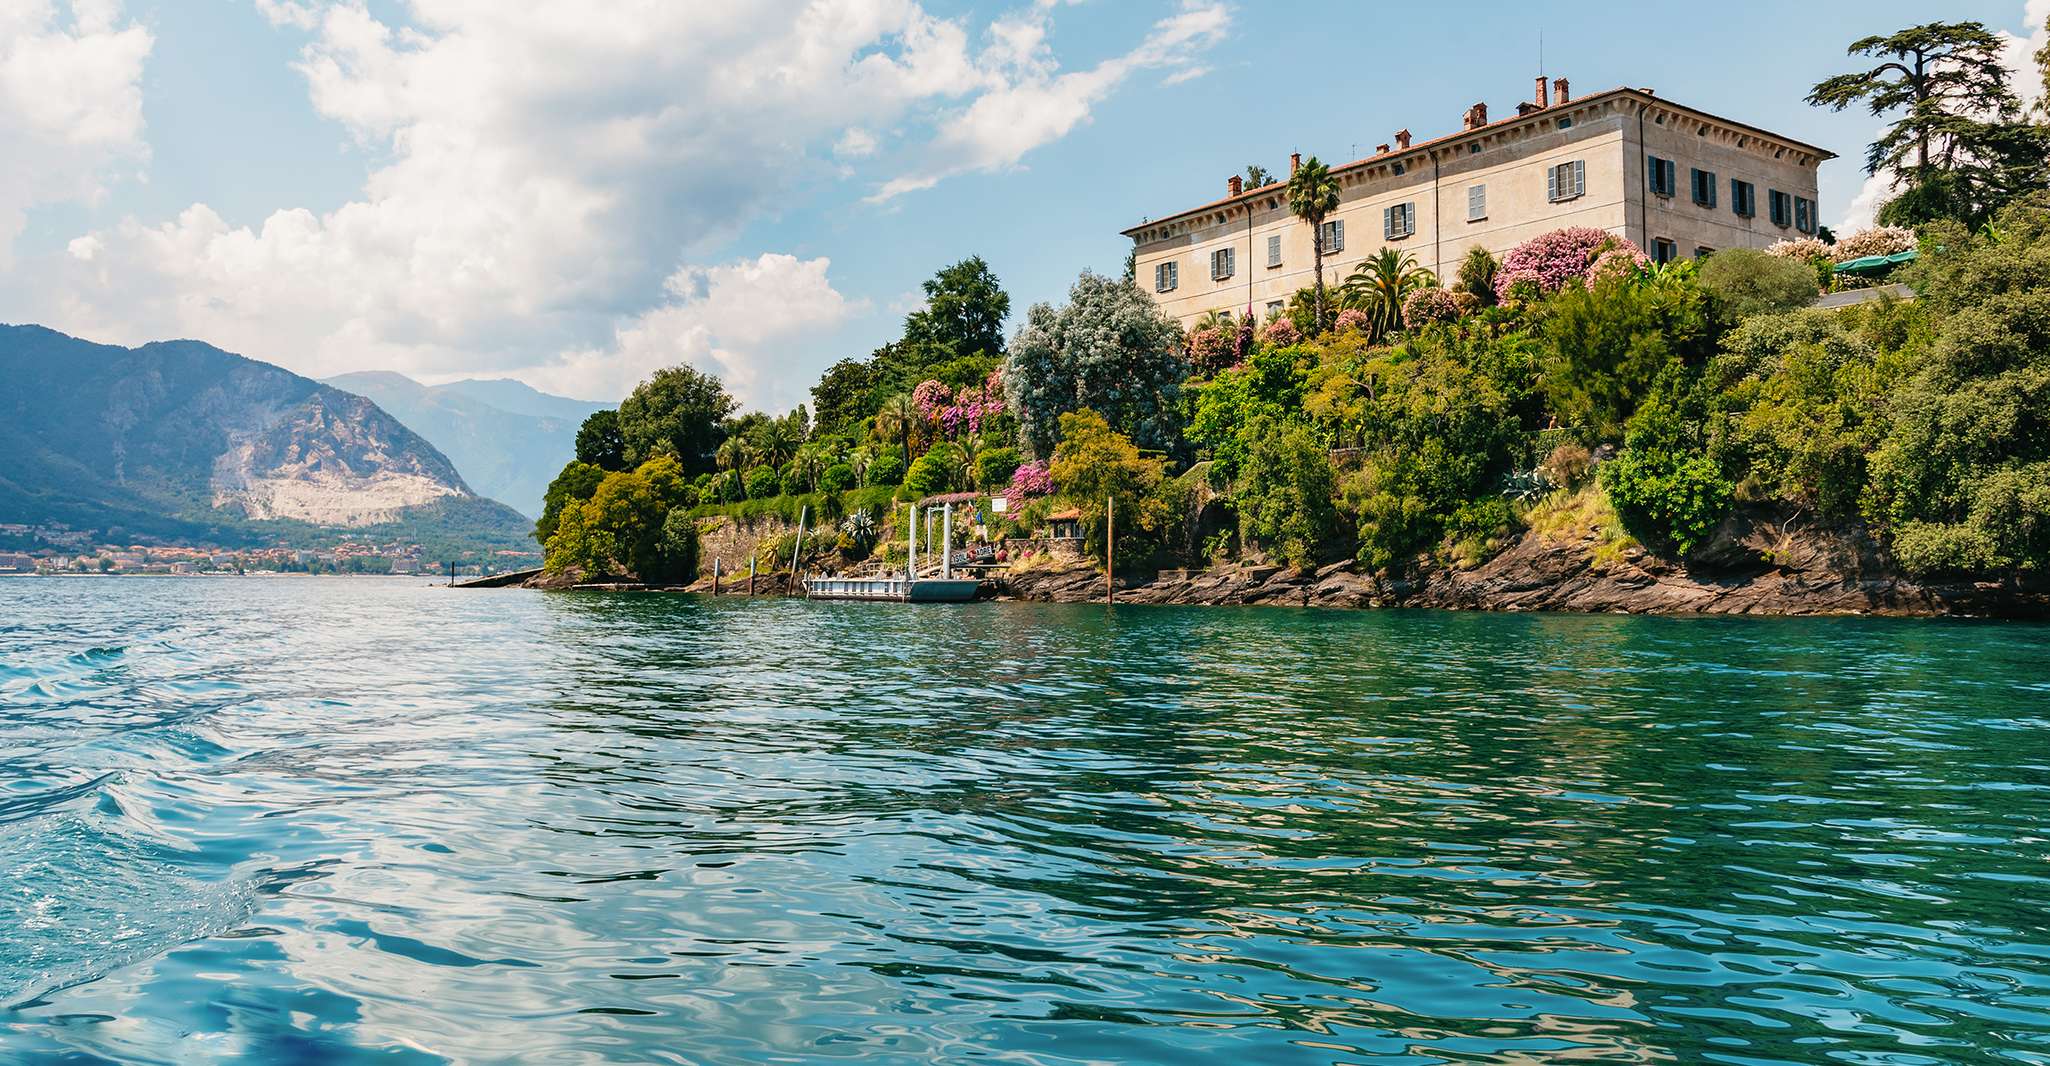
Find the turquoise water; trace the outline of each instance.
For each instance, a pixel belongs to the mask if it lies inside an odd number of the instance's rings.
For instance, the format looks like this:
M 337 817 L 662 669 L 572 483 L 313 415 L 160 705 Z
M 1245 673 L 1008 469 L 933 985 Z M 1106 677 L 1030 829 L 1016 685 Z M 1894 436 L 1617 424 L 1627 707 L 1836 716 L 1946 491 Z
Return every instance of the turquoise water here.
M 2050 1059 L 2050 626 L 1933 621 L 1684 619 L 1004 605 L 936 607 L 435 590 L 397 579 L 0 580 L 0 1062 L 1167 1062 L 1588 1061 L 1927 1063 Z

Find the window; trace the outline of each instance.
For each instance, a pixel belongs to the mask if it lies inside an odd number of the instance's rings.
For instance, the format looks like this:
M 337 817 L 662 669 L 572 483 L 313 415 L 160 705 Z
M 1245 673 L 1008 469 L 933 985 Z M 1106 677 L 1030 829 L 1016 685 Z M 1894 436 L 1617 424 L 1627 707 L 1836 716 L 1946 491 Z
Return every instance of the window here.
M 1344 220 L 1331 220 L 1323 223 L 1321 229 L 1325 254 L 1329 254 L 1342 251 L 1344 247 Z
M 1648 161 L 1648 178 L 1651 192 L 1657 195 L 1669 197 L 1674 196 L 1677 190 L 1676 165 L 1673 160 L 1650 157 Z
M 1266 302 L 1265 309 L 1266 313 L 1270 316 L 1280 313 L 1284 307 L 1284 301 L 1274 300 Z
M 1384 238 L 1390 240 L 1401 239 L 1414 234 L 1415 230 L 1414 202 L 1408 202 L 1389 206 L 1384 211 Z
M 1401 176 L 1406 174 L 1406 163 L 1397 162 L 1391 165 L 1394 176 Z
M 1226 308 L 1217 312 L 1220 321 L 1224 323 L 1229 324 L 1233 319 L 1233 310 Z
M 1769 190 L 1769 205 L 1770 221 L 1778 227 L 1785 228 L 1793 224 L 1792 198 L 1786 193 L 1775 190 Z
M 1167 292 L 1175 290 L 1178 286 L 1178 263 L 1171 261 L 1156 264 L 1155 271 L 1155 286 L 1156 292 Z
M 1479 155 L 1482 149 L 1480 143 L 1473 143 L 1469 145 L 1469 155 Z
M 1715 249 L 1709 246 L 1699 245 L 1694 249 L 1694 258 L 1701 260 L 1707 259 L 1714 254 Z
M 1717 177 L 1715 173 L 1696 168 L 1690 171 L 1692 200 L 1697 205 L 1709 208 L 1716 207 L 1717 185 Z
M 1672 240 L 1665 238 L 1657 238 L 1653 240 L 1652 259 L 1657 263 L 1663 265 L 1674 261 L 1678 256 L 1678 247 Z
M 1235 263 L 1235 248 L 1222 248 L 1211 252 L 1211 275 L 1213 280 L 1224 280 L 1233 276 Z
M 1733 212 L 1738 216 L 1748 218 L 1755 217 L 1755 187 L 1750 183 L 1731 178 L 1730 187 Z
M 1794 226 L 1800 233 L 1811 234 L 1817 229 L 1815 203 L 1805 198 L 1795 197 L 1793 201 L 1794 209 Z
M 1282 266 L 1282 239 L 1280 235 L 1270 235 L 1267 239 L 1267 265 L 1270 269 Z
M 1562 117 L 1557 120 L 1557 128 L 1561 130 L 1571 129 L 1573 122 L 1572 117 Z
M 1476 184 L 1468 188 L 1468 202 L 1467 209 L 1469 221 L 1478 221 L 1487 218 L 1486 184 Z
M 1577 198 L 1585 193 L 1585 162 L 1576 160 L 1552 166 L 1547 171 L 1547 199 L 1555 203 Z

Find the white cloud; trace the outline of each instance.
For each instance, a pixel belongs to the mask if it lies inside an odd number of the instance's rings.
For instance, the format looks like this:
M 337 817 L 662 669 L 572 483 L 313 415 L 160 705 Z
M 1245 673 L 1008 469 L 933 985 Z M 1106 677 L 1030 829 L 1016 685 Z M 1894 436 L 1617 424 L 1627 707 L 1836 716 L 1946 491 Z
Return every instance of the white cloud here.
M 403 22 L 351 0 L 253 0 L 279 32 L 308 35 L 298 63 L 314 106 L 380 163 L 352 201 L 327 211 L 285 206 L 255 224 L 225 218 L 202 202 L 167 220 L 132 219 L 88 234 L 31 279 L 35 293 L 0 299 L 60 328 L 118 343 L 187 335 L 315 375 L 382 366 L 427 378 L 531 369 L 567 392 L 604 397 L 644 375 L 649 352 L 710 360 L 752 401 L 783 403 L 781 342 L 722 316 L 756 285 L 804 283 L 805 306 L 763 313 L 805 330 L 855 313 L 824 278 L 824 261 L 770 257 L 722 267 L 675 267 L 717 259 L 750 221 L 774 212 L 839 169 L 884 150 L 875 129 L 944 163 L 918 181 L 1010 163 L 1086 120 L 1089 108 L 1135 69 L 1172 69 L 1221 34 L 1226 15 L 1214 4 L 1188 8 L 1157 25 L 1138 49 L 1077 75 L 1060 75 L 1045 37 L 1050 0 L 977 31 L 967 22 L 933 17 L 914 0 L 764 0 L 749 4 L 456 0 L 406 0 Z M 689 326 L 701 339 L 663 338 L 657 331 Z M 678 277 L 697 279 L 691 296 L 673 288 Z
M 2026 0 L 2022 25 L 2031 33 L 2027 38 L 2002 30 L 1996 32 L 2004 39 L 2003 64 L 2012 74 L 2012 83 L 2025 107 L 2033 106 L 2043 94 L 2042 74 L 2033 57 L 2050 39 L 2045 29 L 2046 20 L 2050 20 L 2050 0 Z M 1843 236 L 1875 225 L 1877 211 L 1898 191 L 1898 177 L 1891 168 L 1882 167 L 1878 172 L 1868 176 L 1840 219 L 1837 232 Z M 1874 140 L 1880 135 L 1875 129 Z
M 1059 74 L 1045 43 L 1046 6 L 992 27 L 993 44 L 984 53 L 985 61 L 1012 74 L 1011 81 L 979 94 L 968 106 L 945 119 L 925 165 L 885 182 L 869 199 L 876 203 L 930 187 L 950 176 L 1015 166 L 1029 151 L 1062 138 L 1090 117 L 1091 108 L 1138 70 L 1164 68 L 1181 74 L 1195 67 L 1195 57 L 1222 40 L 1231 18 L 1223 4 L 1186 0 L 1180 13 L 1158 22 L 1137 48 L 1085 70 Z
M 105 194 L 108 183 L 126 168 L 139 166 L 147 160 L 140 83 L 143 64 L 154 42 L 145 28 L 125 23 L 118 5 L 107 0 L 72 0 L 63 11 L 51 0 L 0 0 L 0 266 L 9 262 L 13 240 L 23 231 L 29 209 L 44 204 L 94 201 Z
M 757 258 L 709 268 L 686 266 L 666 279 L 664 303 L 619 326 L 609 347 L 576 351 L 548 364 L 520 369 L 519 376 L 542 387 L 575 395 L 621 395 L 660 367 L 685 363 L 718 376 L 744 405 L 780 410 L 807 401 L 809 386 L 827 361 L 814 342 L 866 307 L 846 300 L 828 281 L 829 259 L 802 260 L 784 254 L 763 254 Z

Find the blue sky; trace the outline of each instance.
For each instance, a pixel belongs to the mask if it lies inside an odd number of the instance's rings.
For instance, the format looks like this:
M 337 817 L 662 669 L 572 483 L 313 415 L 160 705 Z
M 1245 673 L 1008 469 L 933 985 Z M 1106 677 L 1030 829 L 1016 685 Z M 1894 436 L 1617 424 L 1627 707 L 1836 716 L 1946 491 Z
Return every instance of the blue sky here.
M 1822 145 L 1842 155 L 1821 172 L 1825 218 L 1855 215 L 1872 116 L 1821 112 L 1800 102 L 1814 81 L 1845 68 L 1848 41 L 1932 18 L 1978 19 L 2023 38 L 2040 31 L 2050 0 L 1869 1 L 1795 18 L 1784 3 L 1725 2 L 1706 14 L 1626 3 L 1397 5 L 1301 0 L 1027 0 L 991 5 L 932 0 L 770 0 L 742 12 L 674 4 L 614 13 L 605 3 L 465 0 L 0 0 L 0 135 L 19 148 L 0 176 L 0 321 L 33 321 L 119 344 L 190 335 L 312 375 L 391 368 L 428 380 L 509 373 L 556 392 L 612 400 L 653 367 L 683 360 L 722 375 L 747 402 L 778 409 L 800 401 L 821 367 L 892 338 L 923 277 L 963 255 L 984 255 L 1022 308 L 1060 297 L 1079 269 L 1118 270 L 1126 248 L 1120 228 L 1219 195 L 1226 176 L 1255 161 L 1282 171 L 1291 150 L 1343 161 L 1409 127 L 1422 139 L 1452 130 L 1468 104 L 1485 99 L 1499 115 L 1531 91 L 1542 31 L 1545 70 L 1585 93 L 1626 84 Z

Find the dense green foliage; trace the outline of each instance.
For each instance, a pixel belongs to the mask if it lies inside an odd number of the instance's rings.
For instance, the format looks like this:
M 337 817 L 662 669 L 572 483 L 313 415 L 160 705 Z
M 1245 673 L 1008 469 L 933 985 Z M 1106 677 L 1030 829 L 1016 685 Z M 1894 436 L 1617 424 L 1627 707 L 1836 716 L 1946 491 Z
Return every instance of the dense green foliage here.
M 1816 276 L 1808 264 L 1752 249 L 1731 249 L 1716 253 L 1699 264 L 1699 279 L 1720 325 L 1732 326 L 1754 315 L 1797 310 L 1813 303 L 1817 292 Z
M 1180 328 L 1160 313 L 1150 296 L 1134 285 L 1085 272 L 1072 287 L 1068 304 L 1058 309 L 1046 304 L 1034 305 L 1011 347 L 1002 373 L 1006 396 L 1017 420 L 1022 449 L 1037 458 L 1050 456 L 1059 440 L 1062 415 L 1083 410 L 1096 411 L 1113 428 L 1149 450 L 1173 450 L 1179 446 L 1179 428 L 1171 417 L 1187 370 Z
M 602 410 L 589 415 L 580 426 L 575 439 L 575 457 L 577 462 L 593 465 L 607 471 L 624 470 L 626 462 L 626 442 L 621 429 L 617 410 Z
M 737 406 L 717 379 L 686 366 L 659 369 L 624 400 L 617 412 L 618 428 L 623 439 L 625 461 L 638 465 L 662 454 L 675 457 L 684 473 L 691 476 L 714 468 L 714 454 L 727 435 L 723 422 Z

